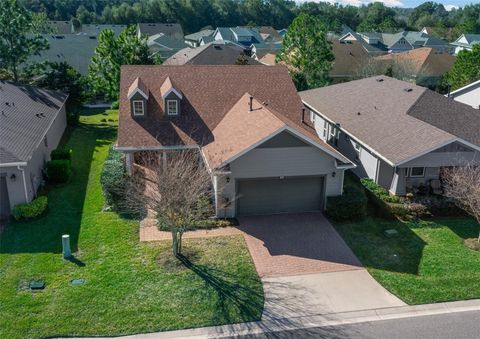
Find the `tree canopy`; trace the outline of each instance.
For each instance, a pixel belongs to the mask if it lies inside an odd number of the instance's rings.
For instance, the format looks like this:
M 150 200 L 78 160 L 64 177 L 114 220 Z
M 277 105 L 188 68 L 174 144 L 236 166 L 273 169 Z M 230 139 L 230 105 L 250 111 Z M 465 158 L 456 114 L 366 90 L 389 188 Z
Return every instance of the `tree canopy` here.
M 48 42 L 39 34 L 46 29 L 46 16 L 41 14 L 34 14 L 27 10 L 19 4 L 17 0 L 1 0 L 0 5 L 0 68 L 5 69 L 15 81 L 19 81 L 19 65 L 27 61 L 28 57 L 48 48 Z
M 92 92 L 97 95 L 104 95 L 109 99 L 115 101 L 118 99 L 120 76 L 120 69 L 121 65 L 133 65 L 137 64 L 148 65 L 155 63 L 155 59 L 150 54 L 145 37 L 138 37 L 135 26 L 128 27 L 115 38 L 113 30 L 107 29 L 101 32 L 98 39 L 98 45 L 95 50 L 95 53 L 89 66 L 89 82 Z
M 464 50 L 460 51 L 456 58 L 455 62 L 451 70 L 447 74 L 445 77 L 446 84 L 450 86 L 452 90 L 455 90 L 471 83 L 475 81 L 480 79 L 480 44 L 474 44 L 472 51 Z
M 302 13 L 293 20 L 283 41 L 283 48 L 277 56 L 277 61 L 282 61 L 287 65 L 298 90 L 302 90 L 329 85 L 329 74 L 334 58 L 332 49 L 326 38 L 326 29 L 318 17 Z

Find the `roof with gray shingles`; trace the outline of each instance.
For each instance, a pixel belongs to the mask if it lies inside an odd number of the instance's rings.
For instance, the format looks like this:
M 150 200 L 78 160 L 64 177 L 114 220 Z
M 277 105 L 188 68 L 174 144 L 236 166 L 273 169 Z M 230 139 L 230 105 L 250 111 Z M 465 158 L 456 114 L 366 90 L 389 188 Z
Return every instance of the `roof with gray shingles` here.
M 244 52 L 244 48 L 232 43 L 226 42 L 221 43 L 213 42 L 208 44 L 200 46 L 196 48 L 184 48 L 169 58 L 164 63 L 164 65 L 182 65 L 186 64 L 203 65 L 235 65 L 237 60 Z M 260 64 L 259 62 L 252 58 L 244 55 L 249 64 Z
M 25 162 L 29 160 L 49 128 L 51 124 L 64 104 L 67 98 L 66 94 L 56 91 L 51 91 L 31 86 L 20 85 L 16 85 L 10 82 L 0 81 L 0 163 Z
M 211 36 L 214 32 L 214 30 L 210 29 L 206 29 L 198 32 L 187 35 L 184 36 L 185 40 L 193 41 L 198 42 L 204 37 Z
M 480 112 L 467 105 L 448 99 L 441 95 L 422 87 L 384 76 L 378 76 L 311 90 L 304 91 L 299 93 L 304 103 L 340 126 L 360 142 L 372 148 L 375 152 L 395 165 L 459 138 L 480 146 Z
M 157 34 L 162 33 L 165 35 L 170 36 L 175 39 L 183 40 L 184 36 L 183 30 L 180 24 L 176 23 L 138 23 L 138 29 L 141 34 L 145 34 L 148 36 L 156 35 Z

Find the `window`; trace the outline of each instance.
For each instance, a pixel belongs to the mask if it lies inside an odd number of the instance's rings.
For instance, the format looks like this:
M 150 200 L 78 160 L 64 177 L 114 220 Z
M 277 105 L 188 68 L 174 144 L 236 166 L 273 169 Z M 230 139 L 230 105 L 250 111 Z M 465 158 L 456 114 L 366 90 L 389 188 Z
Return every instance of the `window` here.
M 413 167 L 411 168 L 405 168 L 405 177 L 411 177 L 413 178 L 424 177 L 425 173 L 425 168 L 423 167 Z
M 144 102 L 142 101 L 133 101 L 133 112 L 135 116 L 142 115 L 144 115 Z
M 327 137 L 328 124 L 327 121 L 324 121 L 323 132 L 323 138 L 326 139 Z
M 355 150 L 358 154 L 359 156 L 360 154 L 362 149 L 361 145 L 357 142 L 353 142 L 353 145 Z
M 414 168 L 410 168 L 410 177 L 424 177 L 425 172 L 425 168 L 423 167 L 412 167 Z
M 177 115 L 178 113 L 178 104 L 177 100 L 167 100 L 167 114 L 170 115 Z
M 333 126 L 330 126 L 329 142 L 335 146 L 338 146 L 338 141 L 340 133 L 339 129 Z
M 315 123 L 315 116 L 316 116 L 314 112 L 312 111 L 310 111 L 310 118 L 311 122 Z

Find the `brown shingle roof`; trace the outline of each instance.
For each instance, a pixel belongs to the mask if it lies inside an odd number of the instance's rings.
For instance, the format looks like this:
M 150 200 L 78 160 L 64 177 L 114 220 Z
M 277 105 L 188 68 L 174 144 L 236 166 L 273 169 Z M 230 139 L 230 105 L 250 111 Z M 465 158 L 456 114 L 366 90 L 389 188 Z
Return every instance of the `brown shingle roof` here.
M 406 82 L 383 76 L 358 80 L 336 85 L 300 92 L 300 96 L 305 103 L 331 120 L 340 124 L 342 128 L 359 141 L 373 149 L 376 153 L 395 165 L 413 157 L 421 153 L 441 146 L 456 138 L 453 129 L 443 130 L 442 126 L 436 127 L 428 121 L 429 119 L 417 119 L 417 116 L 436 117 L 432 104 L 441 105 L 446 98 L 425 88 Z M 449 106 L 443 111 L 445 115 L 454 114 L 458 111 L 465 112 L 469 107 L 458 102 L 454 110 Z M 478 128 L 478 121 L 470 121 L 470 126 L 465 126 L 466 121 L 458 121 L 450 118 L 450 122 L 457 125 L 461 128 Z M 451 106 L 456 105 L 453 100 Z
M 311 127 L 301 122 L 303 104 L 285 67 L 281 66 L 229 66 L 186 65 L 182 66 L 122 66 L 121 73 L 118 148 L 152 149 L 164 146 L 193 145 L 207 145 L 216 141 L 216 135 L 220 138 L 228 134 L 233 139 L 244 136 L 244 132 L 240 132 L 234 128 L 244 128 L 244 124 L 255 125 L 261 123 L 242 120 L 248 116 L 242 116 L 237 109 L 245 104 L 245 93 L 250 93 L 255 99 L 257 104 L 262 106 L 262 112 L 268 107 L 269 119 L 273 119 L 270 115 L 275 115 L 275 121 L 280 120 L 287 125 L 323 146 L 343 161 L 348 161 L 329 146 L 321 141 Z M 142 78 L 150 93 L 146 116 L 133 118 L 127 97 L 128 89 L 138 76 Z M 165 117 L 162 107 L 161 87 L 167 78 L 183 93 L 180 110 L 181 114 L 177 117 Z M 239 119 L 238 126 L 229 126 L 228 119 Z M 263 123 L 257 128 L 268 130 L 272 127 Z M 228 143 L 222 143 L 220 148 L 229 149 Z M 250 133 L 263 135 L 264 131 L 258 130 Z M 251 143 L 253 139 L 245 138 L 242 142 Z M 248 114 L 246 105 L 244 114 Z
M 148 89 L 138 76 L 133 83 L 131 85 L 128 90 L 128 95 L 126 96 L 130 97 L 138 90 L 140 90 L 148 99 Z
M 330 77 L 352 77 L 356 75 L 358 68 L 365 64 L 371 57 L 369 53 L 364 48 L 362 44 L 356 41 L 349 41 L 341 42 L 337 40 L 332 40 L 332 51 L 335 57 L 332 68 L 330 72 Z

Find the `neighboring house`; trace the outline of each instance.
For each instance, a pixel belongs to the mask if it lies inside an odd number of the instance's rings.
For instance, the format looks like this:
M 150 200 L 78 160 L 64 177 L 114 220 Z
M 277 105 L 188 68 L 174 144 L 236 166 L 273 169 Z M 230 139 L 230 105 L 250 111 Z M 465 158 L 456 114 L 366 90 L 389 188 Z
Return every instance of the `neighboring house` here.
M 448 53 L 438 51 L 432 48 L 418 48 L 413 50 L 397 53 L 393 53 L 375 57 L 375 60 L 383 62 L 385 67 L 392 66 L 395 64 L 404 71 L 404 80 L 412 81 L 419 85 L 426 87 L 434 88 L 441 79 L 443 75 L 451 69 L 455 61 L 455 57 Z
M 187 64 L 196 65 L 235 65 L 241 59 L 251 65 L 260 64 L 258 61 L 246 55 L 251 51 L 232 43 L 228 42 L 219 43 L 216 41 L 211 43 L 194 48 L 187 47 L 181 50 L 166 60 L 162 65 L 183 65 Z
M 441 179 L 441 168 L 462 165 L 468 160 L 480 164 L 480 111 L 446 97 L 423 87 L 384 76 L 368 78 L 316 89 L 300 92 L 300 96 L 310 113 L 310 118 L 314 123 L 320 137 L 334 146 L 358 165 L 353 171 L 360 177 L 369 177 L 395 195 L 403 195 L 421 185 L 429 185 L 431 181 Z
M 276 59 L 276 54 L 272 53 L 267 53 L 257 60 L 264 65 L 273 65 L 277 64 Z
M 288 31 L 288 29 L 284 28 L 283 29 L 277 30 L 277 31 L 282 38 L 284 38 Z
M 119 35 L 123 30 L 127 28 L 127 25 L 111 24 L 82 24 L 78 31 L 80 31 L 76 34 L 98 37 L 100 33 L 104 30 L 109 29 L 113 31 L 115 35 Z
M 352 80 L 358 76 L 360 68 L 365 66 L 372 58 L 360 42 L 356 41 L 348 41 L 331 40 L 332 51 L 335 59 L 329 74 L 333 81 L 333 83 L 338 83 Z
M 265 43 L 281 43 L 283 40 L 283 36 L 281 36 L 277 30 L 276 30 L 271 26 L 258 26 L 254 28 L 260 33 L 260 35 Z
M 451 43 L 451 44 L 455 46 L 455 55 L 456 55 L 462 50 L 466 50 L 470 51 L 473 49 L 473 45 L 479 43 L 480 43 L 480 34 L 462 34 L 455 42 Z
M 50 21 L 48 22 L 50 26 L 51 27 L 52 27 L 54 35 L 55 34 L 73 34 L 75 33 L 75 29 L 73 25 L 72 21 Z
M 43 179 L 43 170 L 46 163 L 50 158 L 50 152 L 57 147 L 66 127 L 66 117 L 65 104 L 67 97 L 64 93 L 37 88 L 32 86 L 16 85 L 10 82 L 0 81 L 0 209 L 0 217 L 7 217 L 14 206 L 18 204 L 29 202 L 35 197 L 37 190 Z
M 154 66 L 122 66 L 121 75 L 118 139 L 116 148 L 125 153 L 127 170 L 132 171 L 136 152 L 148 151 L 157 152 L 163 161 L 168 161 L 168 152 L 189 149 L 199 150 L 205 165 L 212 176 L 212 187 L 215 193 L 216 214 L 220 217 L 230 217 L 245 215 L 324 210 L 327 196 L 334 196 L 342 194 L 344 170 L 355 165 L 332 147 L 320 139 L 309 122 L 304 120 L 303 105 L 286 68 L 282 66 L 197 66 L 193 65 L 175 66 L 158 65 Z
M 148 37 L 162 33 L 164 35 L 168 36 L 173 39 L 178 40 L 184 40 L 184 33 L 182 28 L 180 24 L 176 23 L 139 23 L 137 27 L 137 33 L 140 35 L 145 35 Z
M 373 32 L 357 33 L 350 31 L 341 36 L 340 40 L 350 40 L 363 41 L 365 48 L 369 49 L 368 52 L 375 53 L 382 51 L 392 53 L 396 53 L 423 47 L 429 47 L 441 52 L 452 53 L 453 51 L 453 46 L 447 42 L 426 33 L 413 31 L 404 31 L 396 33 L 383 33 Z
M 447 97 L 453 98 L 455 100 L 480 110 L 480 80 L 472 83 L 454 91 L 448 94 Z
M 215 31 L 212 29 L 206 29 L 198 32 L 187 35 L 186 34 L 184 38 L 186 44 L 192 47 L 196 47 L 200 46 L 203 38 L 206 37 L 211 37 Z
M 188 47 L 186 43 L 185 43 L 183 39 L 178 39 L 166 34 L 162 33 L 158 33 L 148 37 L 147 43 L 150 50 L 154 55 L 159 55 L 162 60 L 166 60 L 167 59 L 184 48 Z
M 49 44 L 49 49 L 41 51 L 39 55 L 32 55 L 28 60 L 26 64 L 34 62 L 43 62 L 47 61 L 52 62 L 66 62 L 83 75 L 88 74 L 88 67 L 94 54 L 95 49 L 98 44 L 97 36 L 92 36 L 81 34 L 49 35 L 43 35 Z

